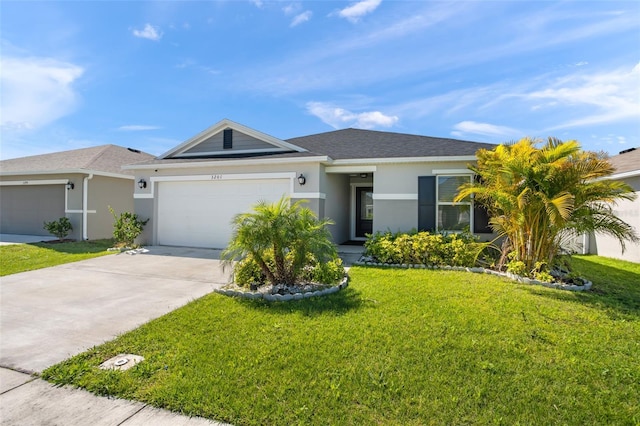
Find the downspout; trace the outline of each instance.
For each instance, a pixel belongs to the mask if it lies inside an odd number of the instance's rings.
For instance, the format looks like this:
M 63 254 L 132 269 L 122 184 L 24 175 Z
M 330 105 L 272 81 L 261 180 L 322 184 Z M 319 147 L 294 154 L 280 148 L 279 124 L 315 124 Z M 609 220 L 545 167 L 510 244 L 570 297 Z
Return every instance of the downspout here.
M 88 174 L 90 175 L 84 177 L 83 182 L 83 199 L 82 222 L 82 236 L 83 240 L 88 240 L 88 226 L 87 222 L 88 216 L 88 190 L 89 180 L 93 179 L 93 174 Z

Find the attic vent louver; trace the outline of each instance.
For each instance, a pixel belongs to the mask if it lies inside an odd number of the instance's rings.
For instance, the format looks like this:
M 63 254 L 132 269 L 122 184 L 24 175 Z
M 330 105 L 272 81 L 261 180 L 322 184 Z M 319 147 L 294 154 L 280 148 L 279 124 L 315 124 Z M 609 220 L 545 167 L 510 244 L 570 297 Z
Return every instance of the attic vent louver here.
M 233 138 L 232 129 L 225 129 L 223 132 L 223 149 L 232 149 L 232 142 Z

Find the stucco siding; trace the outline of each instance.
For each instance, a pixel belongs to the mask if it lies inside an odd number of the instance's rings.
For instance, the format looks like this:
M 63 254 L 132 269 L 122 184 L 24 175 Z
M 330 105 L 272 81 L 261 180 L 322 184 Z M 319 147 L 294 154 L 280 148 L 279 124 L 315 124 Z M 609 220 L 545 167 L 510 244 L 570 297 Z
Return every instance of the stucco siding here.
M 88 220 L 87 237 L 91 239 L 113 238 L 113 228 L 114 220 L 112 215 L 109 210 L 109 205 L 113 208 L 116 214 L 118 215 L 124 212 L 133 212 L 134 207 L 133 196 L 134 180 L 121 179 L 99 176 L 94 176 L 88 183 L 89 192 L 88 205 L 88 210 L 96 213 L 87 213 Z
M 325 189 L 326 195 L 324 216 L 329 218 L 335 223 L 329 227 L 334 242 L 338 244 L 350 240 L 350 218 L 349 214 L 350 210 L 349 176 L 337 174 L 333 175 L 330 174 L 326 176 L 326 185 Z
M 589 253 L 635 262 L 640 262 L 640 244 L 625 242 L 625 252 L 623 253 L 621 244 L 614 238 L 607 235 L 597 233 L 589 239 Z M 636 234 L 640 235 L 640 176 L 624 180 L 635 189 L 637 198 L 633 201 L 622 201 L 612 208 L 615 215 L 630 225 L 635 229 Z
M 373 229 L 374 233 L 387 231 L 396 232 L 408 232 L 417 229 L 418 223 L 418 204 L 417 200 L 374 200 L 374 225 Z

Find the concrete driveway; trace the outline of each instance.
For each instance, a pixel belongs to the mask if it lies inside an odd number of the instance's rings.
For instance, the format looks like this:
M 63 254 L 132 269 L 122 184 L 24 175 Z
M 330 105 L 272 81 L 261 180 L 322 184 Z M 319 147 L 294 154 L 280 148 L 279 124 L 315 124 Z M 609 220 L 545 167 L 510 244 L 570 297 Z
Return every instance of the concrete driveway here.
M 0 321 L 0 366 L 26 372 L 38 372 L 71 356 L 109 340 L 150 320 L 158 317 L 210 292 L 216 287 L 227 283 L 228 275 L 223 272 L 218 259 L 219 251 L 204 249 L 157 247 L 150 247 L 148 253 L 131 255 L 122 253 L 39 270 L 10 275 L 0 279 L 1 312 Z

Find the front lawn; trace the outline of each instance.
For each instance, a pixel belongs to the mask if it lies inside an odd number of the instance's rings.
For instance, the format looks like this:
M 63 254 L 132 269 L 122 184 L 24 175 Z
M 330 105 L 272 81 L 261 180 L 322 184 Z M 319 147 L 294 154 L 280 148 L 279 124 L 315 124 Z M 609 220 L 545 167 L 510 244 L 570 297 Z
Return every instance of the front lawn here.
M 56 243 L 58 242 L 46 242 L 27 244 L 20 244 L 0 246 L 0 276 L 8 275 L 77 261 L 110 254 L 107 249 L 113 246 L 113 241 L 108 239 L 102 240 Z
M 584 256 L 575 262 L 594 283 L 594 292 L 575 293 L 518 284 L 493 276 L 451 271 L 407 270 L 355 267 L 350 270 L 351 282 L 347 290 L 322 298 L 272 304 L 262 301 L 239 300 L 212 293 L 114 340 L 46 370 L 43 375 L 48 381 L 84 387 L 98 394 L 134 399 L 189 415 L 198 415 L 238 425 L 343 424 L 639 424 L 640 412 L 640 265 Z M 105 360 L 122 352 L 145 356 L 144 362 L 125 372 L 103 371 L 96 367 Z

